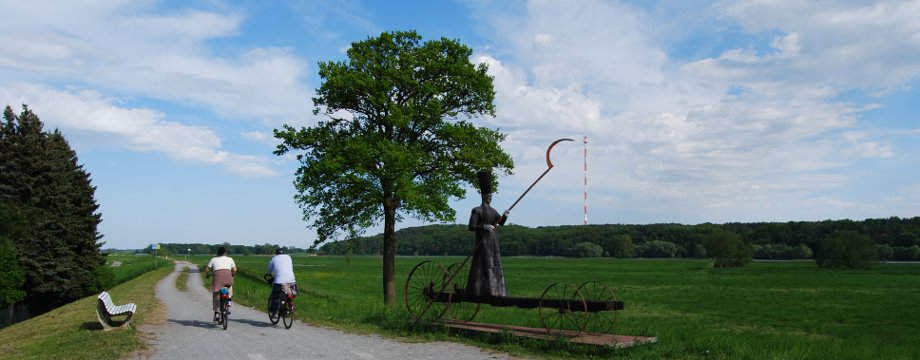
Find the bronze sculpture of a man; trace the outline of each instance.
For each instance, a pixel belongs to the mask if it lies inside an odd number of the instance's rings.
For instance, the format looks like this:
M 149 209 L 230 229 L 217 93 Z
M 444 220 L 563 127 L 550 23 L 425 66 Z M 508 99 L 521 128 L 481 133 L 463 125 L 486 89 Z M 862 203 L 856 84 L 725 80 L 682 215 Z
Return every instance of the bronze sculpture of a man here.
M 483 171 L 478 173 L 479 186 L 482 199 L 482 205 L 472 209 L 468 229 L 475 232 L 475 246 L 466 288 L 467 293 L 475 295 L 506 296 L 505 284 L 504 280 L 499 241 L 495 228 L 497 224 L 503 224 L 507 216 L 507 212 L 501 215 L 490 205 L 492 197 L 492 183 L 491 172 Z

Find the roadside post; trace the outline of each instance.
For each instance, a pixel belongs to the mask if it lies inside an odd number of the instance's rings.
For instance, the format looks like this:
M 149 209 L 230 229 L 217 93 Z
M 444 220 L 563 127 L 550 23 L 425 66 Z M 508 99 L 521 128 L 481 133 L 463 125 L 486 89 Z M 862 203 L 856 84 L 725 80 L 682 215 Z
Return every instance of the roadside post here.
M 152 243 L 154 244 L 151 244 L 151 249 L 155 250 L 155 268 L 158 268 L 158 249 L 160 248 L 160 244 L 156 243 Z

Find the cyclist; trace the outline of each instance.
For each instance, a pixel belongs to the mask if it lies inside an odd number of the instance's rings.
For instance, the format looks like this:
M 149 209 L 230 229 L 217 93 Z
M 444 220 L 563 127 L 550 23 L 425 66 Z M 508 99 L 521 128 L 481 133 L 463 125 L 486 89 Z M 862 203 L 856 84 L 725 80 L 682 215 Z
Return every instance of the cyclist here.
M 280 292 L 285 291 L 282 289 L 286 286 L 296 294 L 296 281 L 293 268 L 292 258 L 280 248 L 276 250 L 275 254 L 268 263 L 266 272 L 273 276 L 272 292 L 269 298 L 269 312 L 273 313 L 277 311 L 275 302 L 270 300 L 276 298 Z
M 234 260 L 230 257 L 226 255 L 227 250 L 223 247 L 219 247 L 217 251 L 217 256 L 212 258 L 204 269 L 207 277 L 212 271 L 214 274 L 210 288 L 213 295 L 212 300 L 214 315 L 214 321 L 217 321 L 219 316 L 219 292 L 222 287 L 228 287 L 230 299 L 232 299 L 232 292 L 233 278 L 237 270 Z

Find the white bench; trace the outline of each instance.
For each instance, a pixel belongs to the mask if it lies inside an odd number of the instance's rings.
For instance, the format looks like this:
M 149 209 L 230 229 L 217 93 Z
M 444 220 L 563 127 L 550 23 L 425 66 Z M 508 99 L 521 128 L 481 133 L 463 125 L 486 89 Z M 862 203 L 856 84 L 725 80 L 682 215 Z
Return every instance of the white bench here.
M 105 330 L 123 326 L 129 323 L 136 310 L 136 304 L 132 303 L 116 306 L 113 302 L 110 295 L 105 290 L 98 297 L 97 306 L 96 308 L 97 318 Z M 112 318 L 123 318 L 120 320 Z

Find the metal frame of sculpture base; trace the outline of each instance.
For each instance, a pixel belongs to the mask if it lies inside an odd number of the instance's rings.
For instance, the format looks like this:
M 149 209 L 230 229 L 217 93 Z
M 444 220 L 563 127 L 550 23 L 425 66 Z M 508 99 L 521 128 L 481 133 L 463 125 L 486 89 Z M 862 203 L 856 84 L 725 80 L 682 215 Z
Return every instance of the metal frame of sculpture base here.
M 657 337 L 588 333 L 563 330 L 555 336 L 549 334 L 543 329 L 518 326 L 449 320 L 444 323 L 448 328 L 471 332 L 499 334 L 504 333 L 522 337 L 550 340 L 554 340 L 560 337 L 569 342 L 592 345 L 608 346 L 616 348 L 624 348 L 653 343 L 657 342 Z

